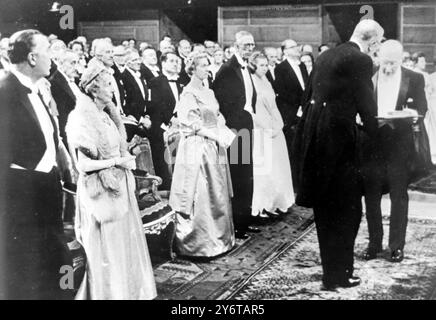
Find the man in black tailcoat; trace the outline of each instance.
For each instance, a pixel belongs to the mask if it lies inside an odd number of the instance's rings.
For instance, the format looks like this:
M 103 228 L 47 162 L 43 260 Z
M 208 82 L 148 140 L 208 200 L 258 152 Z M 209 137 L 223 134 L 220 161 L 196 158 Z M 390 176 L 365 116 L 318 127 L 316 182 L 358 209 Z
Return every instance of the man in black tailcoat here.
M 350 287 L 360 284 L 360 278 L 353 276 L 353 264 L 354 244 L 362 214 L 361 202 L 362 188 L 359 166 L 358 130 L 356 119 L 358 114 L 363 122 L 363 129 L 373 136 L 377 127 L 376 114 L 376 104 L 373 94 L 373 85 L 371 80 L 373 67 L 372 59 L 367 54 L 378 47 L 384 32 L 382 27 L 373 20 L 362 20 L 356 27 L 350 41 L 325 52 L 318 58 L 310 84 L 311 103 L 304 112 L 302 120 L 304 124 L 301 136 L 296 137 L 302 139 L 301 158 L 299 165 L 299 188 L 296 201 L 298 205 L 313 207 L 323 269 L 323 285 L 326 290 L 333 290 L 338 287 Z
M 277 105 L 284 122 L 284 126 L 283 130 L 285 135 L 292 172 L 294 188 L 298 191 L 298 186 L 296 176 L 295 155 L 291 152 L 292 148 L 292 143 L 295 136 L 296 126 L 301 115 L 302 98 L 308 82 L 308 73 L 304 63 L 299 62 L 301 53 L 300 48 L 294 40 L 289 39 L 282 42 L 281 46 L 284 57 L 284 61 L 277 65 L 275 69 L 275 73 L 274 88 L 277 94 L 276 99 Z
M 157 175 L 163 179 L 163 184 L 159 187 L 163 190 L 170 190 L 171 184 L 171 173 L 169 167 L 171 163 L 165 157 L 166 148 L 164 138 L 164 133 L 171 123 L 177 102 L 182 91 L 183 87 L 179 80 L 178 69 L 179 58 L 174 52 L 168 52 L 161 55 L 162 74 L 157 77 L 152 79 L 149 84 L 150 92 L 149 100 L 150 100 L 148 112 L 152 121 L 149 138 L 151 146 L 154 167 Z
M 399 263 L 404 257 L 403 249 L 405 244 L 408 212 L 408 185 L 410 181 L 416 151 L 414 143 L 414 134 L 426 134 L 421 117 L 414 125 L 413 119 L 379 120 L 376 139 L 362 138 L 362 168 L 365 193 L 366 214 L 369 232 L 369 244 L 364 258 L 368 260 L 375 259 L 378 253 L 382 251 L 383 230 L 381 206 L 382 193 L 385 191 L 389 192 L 391 203 L 389 239 L 390 261 Z M 402 67 L 403 48 L 400 42 L 393 40 L 388 40 L 382 44 L 378 55 L 380 67 L 373 79 L 377 104 L 377 112 L 379 117 L 387 117 L 390 112 L 402 110 L 407 107 L 416 111 L 416 115 L 426 116 L 427 104 L 424 88 L 425 84 L 423 75 Z M 426 139 L 428 157 L 430 157 L 428 142 Z M 422 130 L 422 132 L 414 132 L 414 130 Z
M 122 73 L 122 77 L 125 93 L 125 104 L 123 109 L 125 116 L 133 118 L 134 124 L 126 124 L 127 137 L 129 142 L 133 138 L 135 134 L 141 137 L 149 136 L 147 130 L 151 125 L 149 117 L 147 114 L 148 88 L 145 82 L 141 77 L 140 70 L 141 59 L 137 51 L 130 49 L 126 50 L 126 66 L 124 72 Z
M 10 48 L 8 54 L 12 64 L 11 72 L 0 80 L 0 180 L 2 184 L 0 191 L 0 220 L 1 250 L 0 269 L 0 299 L 64 299 L 73 298 L 71 290 L 61 290 L 61 266 L 65 264 L 64 255 L 67 250 L 59 239 L 63 235 L 62 212 L 62 189 L 56 160 L 59 144 L 59 133 L 56 122 L 37 85 L 38 80 L 49 75 L 51 62 L 49 52 L 49 40 L 37 30 L 23 30 L 12 35 Z
M 247 60 L 252 53 L 255 45 L 253 36 L 249 32 L 241 31 L 235 35 L 236 40 L 235 44 L 237 51 L 229 61 L 222 65 L 216 76 L 213 86 L 214 91 L 220 107 L 221 112 L 225 118 L 228 127 L 237 131 L 237 136 L 229 150 L 229 162 L 233 185 L 234 196 L 232 200 L 233 214 L 236 237 L 243 239 L 247 238 L 246 231 L 259 232 L 259 229 L 250 226 L 251 220 L 251 210 L 253 191 L 252 139 L 253 122 L 252 115 L 255 111 L 256 100 L 257 96 L 247 65 Z

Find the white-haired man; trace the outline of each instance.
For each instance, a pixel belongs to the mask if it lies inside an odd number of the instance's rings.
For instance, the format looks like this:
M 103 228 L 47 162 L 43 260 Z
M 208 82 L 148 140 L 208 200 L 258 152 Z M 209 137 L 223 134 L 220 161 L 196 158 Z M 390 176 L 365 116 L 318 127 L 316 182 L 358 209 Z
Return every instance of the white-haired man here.
M 295 154 L 291 152 L 297 124 L 301 116 L 298 111 L 301 110 L 303 94 L 307 85 L 308 77 L 308 73 L 304 63 L 301 63 L 300 58 L 301 54 L 300 47 L 297 42 L 291 39 L 283 40 L 281 48 L 285 59 L 276 67 L 275 72 L 276 78 L 274 82 L 274 88 L 277 94 L 276 100 L 278 108 L 282 116 L 284 124 L 284 132 L 288 148 L 288 154 L 292 169 L 293 183 L 294 188 L 298 191 L 298 185 L 296 177 L 295 158 Z
M 234 194 L 232 201 L 235 234 L 237 238 L 244 239 L 248 237 L 246 232 L 260 232 L 258 228 L 250 226 L 251 220 L 251 210 L 253 191 L 252 139 L 253 122 L 252 115 L 255 111 L 257 95 L 251 79 L 251 75 L 247 67 L 247 62 L 254 50 L 255 44 L 252 34 L 246 31 L 241 31 L 235 34 L 235 47 L 237 50 L 233 57 L 222 66 L 217 74 L 213 85 L 213 89 L 220 106 L 220 110 L 226 120 L 226 123 L 229 127 L 238 131 L 238 135 L 231 146 L 229 151 L 230 159 L 230 167 L 232 178 Z M 232 155 L 238 153 L 236 159 Z
M 350 41 L 328 50 L 318 57 L 314 69 L 309 86 L 308 104 L 297 132 L 297 138 L 294 152 L 301 154 L 298 164 L 299 183 L 296 204 L 314 208 L 315 220 L 323 269 L 323 285 L 326 290 L 333 290 L 338 287 L 352 287 L 360 284 L 360 278 L 353 276 L 354 266 L 354 244 L 362 215 L 362 208 L 361 204 L 362 190 L 358 155 L 360 151 L 358 142 L 356 118 L 359 114 L 363 124 L 362 128 L 373 137 L 377 129 L 377 107 L 373 92 L 373 84 L 371 79 L 373 72 L 373 62 L 369 55 L 372 51 L 377 49 L 383 36 L 384 30 L 375 20 L 362 20 L 356 26 Z
M 368 260 L 377 258 L 377 254 L 382 252 L 383 228 L 381 210 L 381 200 L 384 182 L 387 182 L 387 190 L 390 194 L 391 206 L 389 233 L 389 239 L 390 261 L 399 263 L 404 257 L 403 249 L 405 244 L 408 210 L 408 195 L 407 190 L 410 179 L 412 164 L 409 160 L 414 158 L 414 151 L 413 126 L 420 131 L 420 135 L 425 135 L 426 131 L 420 119 L 418 124 L 413 124 L 411 119 L 388 121 L 380 120 L 376 138 L 363 141 L 363 178 L 365 189 L 366 216 L 369 230 L 369 244 L 364 258 Z M 424 88 L 424 76 L 401 66 L 403 58 L 403 48 L 400 42 L 393 40 L 387 40 L 381 45 L 378 55 L 380 66 L 379 70 L 373 77 L 377 102 L 377 114 L 381 117 L 385 117 L 395 110 L 402 110 L 406 107 L 413 109 L 419 114 L 424 116 L 427 110 L 427 103 Z M 425 139 L 427 147 L 423 149 L 428 151 L 428 139 Z
M 183 39 L 179 41 L 177 48 L 177 53 L 181 60 L 181 70 L 179 75 L 179 79 L 182 84 L 186 85 L 190 81 L 190 77 L 187 74 L 185 70 L 186 62 L 186 60 L 191 52 L 192 48 L 191 44 L 188 40 L 184 39 Z
M 264 53 L 267 58 L 268 62 L 268 70 L 266 74 L 266 76 L 270 82 L 273 86 L 274 88 L 275 77 L 276 79 L 275 73 L 275 69 L 277 65 L 278 61 L 278 56 L 276 48 L 272 47 L 268 47 L 264 48 Z
M 141 77 L 145 80 L 147 84 L 154 78 L 159 76 L 161 73 L 161 69 L 159 68 L 156 50 L 152 47 L 147 47 L 142 53 L 142 62 L 140 70 L 141 74 Z
M 126 126 L 129 141 L 133 138 L 134 134 L 144 137 L 146 136 L 145 128 L 150 128 L 151 124 L 149 118 L 146 114 L 146 103 L 148 100 L 148 87 L 140 73 L 140 67 L 142 60 L 136 50 L 128 49 L 125 57 L 126 67 L 122 75 L 122 78 L 126 95 L 124 110 L 124 113 L 128 116 L 134 117 L 139 126 L 133 127 Z
M 122 89 L 118 87 L 118 82 L 114 76 L 114 67 L 115 63 L 114 58 L 114 48 L 112 44 L 104 38 L 105 39 L 98 39 L 98 41 L 93 42 L 94 46 L 94 58 L 89 63 L 101 63 L 109 70 L 112 75 L 112 79 L 111 83 L 113 91 L 113 99 L 112 99 L 121 115 L 123 112 L 123 105 L 124 107 L 123 98 L 124 93 Z M 120 48 L 117 48 L 117 53 L 119 53 Z

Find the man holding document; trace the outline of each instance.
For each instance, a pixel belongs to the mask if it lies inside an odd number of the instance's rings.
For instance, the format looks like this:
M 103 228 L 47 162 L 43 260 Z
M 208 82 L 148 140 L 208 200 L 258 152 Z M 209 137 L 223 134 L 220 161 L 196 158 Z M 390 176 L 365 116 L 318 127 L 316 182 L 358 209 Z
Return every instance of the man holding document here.
M 381 204 L 382 193 L 389 192 L 391 203 L 389 240 L 390 260 L 394 262 L 401 262 L 404 257 L 403 250 L 405 242 L 408 214 L 408 197 L 407 188 L 410 181 L 411 166 L 415 156 L 414 131 L 420 130 L 420 124 L 427 110 L 427 104 L 424 89 L 424 79 L 422 75 L 402 67 L 401 66 L 403 51 L 402 45 L 397 40 L 388 40 L 381 45 L 379 53 L 380 67 L 373 80 L 378 110 L 378 130 L 375 138 L 363 141 L 363 169 L 362 169 L 365 193 L 366 214 L 369 232 L 369 244 L 364 258 L 368 260 L 375 259 L 382 250 L 383 230 Z

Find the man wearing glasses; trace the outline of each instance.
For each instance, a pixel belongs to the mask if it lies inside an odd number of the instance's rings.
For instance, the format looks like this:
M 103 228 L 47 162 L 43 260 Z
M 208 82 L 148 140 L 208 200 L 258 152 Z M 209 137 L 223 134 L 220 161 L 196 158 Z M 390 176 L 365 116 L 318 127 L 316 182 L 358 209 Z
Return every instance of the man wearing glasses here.
M 235 44 L 236 52 L 231 59 L 222 66 L 218 72 L 213 85 L 213 89 L 220 106 L 220 110 L 225 118 L 228 127 L 237 131 L 237 137 L 233 142 L 228 153 L 233 186 L 234 196 L 232 200 L 233 213 L 235 232 L 236 237 L 242 239 L 248 238 L 246 232 L 261 232 L 258 228 L 250 226 L 251 220 L 251 210 L 253 190 L 252 142 L 252 135 L 253 125 L 252 114 L 255 113 L 255 108 L 257 95 L 247 65 L 248 59 L 253 52 L 255 45 L 253 36 L 248 31 L 240 31 L 235 36 Z
M 295 133 L 295 127 L 301 115 L 298 112 L 301 106 L 301 101 L 308 79 L 308 73 L 304 63 L 299 62 L 301 53 L 300 47 L 293 39 L 289 39 L 282 42 L 282 49 L 284 57 L 284 61 L 277 66 L 275 71 L 276 77 L 274 82 L 277 95 L 276 102 L 284 122 L 284 132 L 287 143 L 289 155 L 293 176 L 293 186 L 298 189 L 295 174 L 295 163 L 294 158 L 291 152 L 291 146 Z

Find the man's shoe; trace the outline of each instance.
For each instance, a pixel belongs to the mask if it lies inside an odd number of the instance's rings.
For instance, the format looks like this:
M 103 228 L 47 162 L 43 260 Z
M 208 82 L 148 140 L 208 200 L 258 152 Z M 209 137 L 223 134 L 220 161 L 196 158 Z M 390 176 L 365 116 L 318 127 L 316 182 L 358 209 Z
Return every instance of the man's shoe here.
M 255 233 L 259 233 L 262 231 L 258 228 L 253 226 L 248 226 L 247 231 L 248 232 Z
M 404 255 L 403 250 L 399 249 L 395 250 L 394 250 L 391 255 L 391 262 L 400 262 L 404 259 Z
M 249 237 L 246 232 L 236 230 L 235 233 L 235 237 L 238 239 L 245 240 L 249 238 Z
M 368 261 L 377 258 L 377 254 L 383 250 L 376 250 L 371 248 L 367 248 L 364 254 L 364 259 Z
M 332 291 L 336 292 L 338 290 L 335 290 L 339 287 L 337 283 L 324 282 L 323 280 L 321 288 L 322 291 Z
M 361 279 L 358 277 L 353 276 L 339 283 L 338 284 L 339 287 L 348 288 L 357 286 L 361 284 Z

